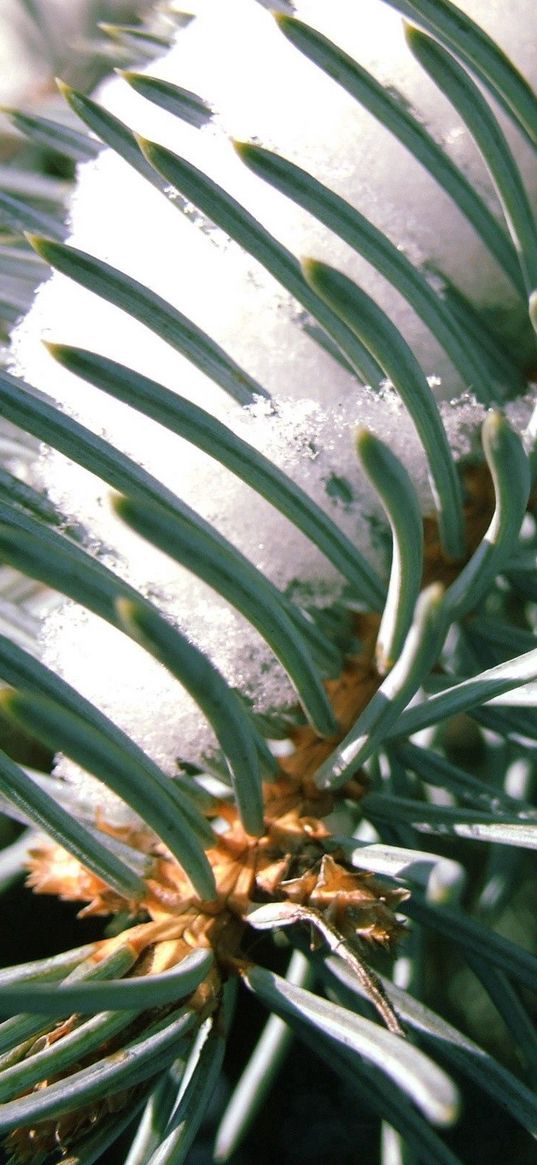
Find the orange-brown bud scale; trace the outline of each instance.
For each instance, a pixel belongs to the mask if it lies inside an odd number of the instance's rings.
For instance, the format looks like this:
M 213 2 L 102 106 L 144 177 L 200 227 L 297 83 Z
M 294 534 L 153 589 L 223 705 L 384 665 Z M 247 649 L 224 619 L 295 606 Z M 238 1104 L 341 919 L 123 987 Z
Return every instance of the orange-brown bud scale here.
M 106 957 L 118 946 L 131 945 L 138 958 L 129 975 L 152 975 L 177 965 L 193 948 L 212 948 L 216 965 L 187 1003 L 202 1019 L 220 1006 L 221 974 L 240 973 L 245 964 L 240 945 L 252 907 L 269 900 L 293 902 L 310 910 L 338 933 L 350 951 L 362 943 L 390 948 L 404 930 L 395 913 L 407 890 L 388 888 L 369 873 L 347 868 L 343 853 L 330 844 L 330 833 L 325 821 L 338 799 L 359 801 L 367 787 L 366 775 L 360 772 L 335 793 L 318 790 L 313 779 L 315 772 L 350 728 L 382 682 L 374 661 L 380 614 L 357 614 L 353 629 L 360 648 L 346 660 L 340 676 L 325 684 L 341 732 L 329 740 L 321 739 L 309 725 L 298 726 L 288 733 L 294 746 L 292 754 L 280 760 L 276 778 L 264 784 L 265 832 L 257 839 L 245 833 L 234 805 L 216 803 L 208 816 L 217 815 L 227 823 L 207 853 L 215 878 L 217 893 L 213 901 L 201 902 L 181 866 L 148 830 L 138 827 L 115 828 L 100 819 L 99 828 L 153 858 L 145 900 L 134 903 L 122 898 L 56 844 L 46 841 L 32 850 L 28 882 L 37 893 L 54 893 L 67 900 L 86 902 L 80 915 L 107 915 L 127 911 L 138 918 L 143 911 L 148 919 L 114 938 L 96 944 L 95 960 Z M 7 1140 L 15 1160 L 32 1161 L 46 1148 L 71 1145 L 116 1106 L 125 1103 L 133 1094 L 127 1093 L 54 1122 L 45 1121 L 33 1129 L 19 1130 Z M 492 483 L 486 465 L 465 469 L 467 557 L 473 552 L 489 524 L 494 506 Z M 449 585 L 464 563 L 447 562 L 441 551 L 436 520 L 426 517 L 424 585 L 438 579 Z M 70 1030 L 77 1017 L 71 1017 L 43 1037 L 52 1042 Z

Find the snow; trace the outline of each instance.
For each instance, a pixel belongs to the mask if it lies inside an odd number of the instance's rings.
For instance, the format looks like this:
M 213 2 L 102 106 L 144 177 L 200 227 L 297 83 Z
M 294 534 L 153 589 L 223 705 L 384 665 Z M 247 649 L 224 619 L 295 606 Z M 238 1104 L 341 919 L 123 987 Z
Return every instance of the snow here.
M 372 532 L 380 512 L 355 459 L 354 433 L 359 424 L 369 426 L 388 443 L 410 471 L 425 511 L 432 506 L 426 468 L 415 429 L 390 386 L 377 393 L 365 388 L 305 333 L 297 304 L 259 264 L 191 208 L 187 214 L 173 191 L 164 197 L 106 149 L 97 160 L 81 167 L 71 212 L 71 242 L 145 283 L 204 329 L 272 395 L 272 405 L 260 398 L 244 410 L 168 345 L 122 311 L 56 273 L 38 292 L 34 306 L 14 337 L 16 369 L 94 431 L 122 449 L 215 526 L 282 590 L 301 585 L 318 605 L 328 605 L 342 594 L 342 578 L 321 553 L 270 505 L 204 453 L 61 369 L 43 349 L 42 338 L 89 348 L 136 369 L 204 407 L 293 478 L 364 551 L 381 572 L 387 567 Z M 514 312 L 513 291 L 454 206 L 403 148 L 377 122 L 285 40 L 269 12 L 251 0 L 201 0 L 192 7 L 198 16 L 179 35 L 175 48 L 147 71 L 199 93 L 217 111 L 211 124 L 198 131 L 149 104 L 118 79 L 104 85 L 99 98 L 136 131 L 182 154 L 220 183 L 297 256 L 312 255 L 334 265 L 361 283 L 402 331 L 432 382 L 455 454 L 463 458 L 474 447 L 485 411 L 402 298 L 342 241 L 245 169 L 228 138 L 257 141 L 295 161 L 355 205 L 417 265 L 428 261 L 445 272 L 477 305 Z M 189 573 L 127 531 L 110 510 L 108 487 L 49 449 L 35 468 L 35 479 L 65 511 L 80 519 L 91 533 L 92 546 L 109 565 L 148 596 L 208 653 L 229 681 L 262 712 L 284 707 L 295 699 L 287 677 L 257 633 Z M 196 706 L 169 675 L 137 646 L 75 604 L 68 603 L 50 617 L 44 632 L 44 659 L 133 736 L 163 768 L 173 772 L 177 756 L 194 760 L 215 743 Z M 346 49 L 388 86 L 400 92 L 492 206 L 498 207 L 479 155 L 450 107 L 409 56 L 396 13 L 378 0 L 360 0 L 360 20 L 347 0 L 297 0 L 295 13 Z M 502 1 L 466 0 L 464 9 L 484 23 L 532 77 L 537 73 L 534 39 L 526 35 L 534 4 L 520 0 L 506 12 Z M 335 477 L 345 480 L 352 500 L 334 499 L 325 488 Z M 515 425 L 523 429 L 532 408 L 529 400 L 512 407 Z M 526 147 L 508 128 L 524 174 L 530 174 Z M 530 193 L 537 193 L 537 176 L 531 172 Z

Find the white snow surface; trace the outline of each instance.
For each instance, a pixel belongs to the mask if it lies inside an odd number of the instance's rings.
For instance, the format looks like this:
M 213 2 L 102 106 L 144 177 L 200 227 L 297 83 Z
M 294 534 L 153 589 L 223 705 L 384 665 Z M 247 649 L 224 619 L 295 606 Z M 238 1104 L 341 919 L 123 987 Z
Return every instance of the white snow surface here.
M 415 429 L 389 385 L 379 394 L 364 388 L 302 331 L 298 306 L 262 267 L 193 210 L 185 215 L 173 191 L 164 198 L 108 149 L 81 168 L 71 211 L 71 242 L 146 284 L 199 325 L 272 394 L 273 406 L 260 399 L 244 410 L 163 341 L 121 311 L 56 273 L 43 285 L 14 338 L 16 369 L 94 431 L 130 455 L 207 519 L 282 590 L 299 580 L 322 606 L 340 595 L 342 579 L 313 545 L 267 503 L 216 462 L 157 425 L 62 370 L 42 348 L 42 338 L 89 348 L 128 365 L 206 408 L 296 480 L 364 550 L 380 571 L 385 566 L 371 539 L 370 517 L 379 510 L 356 462 L 353 439 L 357 425 L 369 425 L 401 457 L 415 481 L 424 509 L 432 507 L 426 467 Z M 200 0 L 191 6 L 197 18 L 181 32 L 171 52 L 146 71 L 199 93 L 216 110 L 212 123 L 198 131 L 140 98 L 120 78 L 103 86 L 98 98 L 133 129 L 190 159 L 244 204 L 294 255 L 322 258 L 359 281 L 399 326 L 443 400 L 441 411 L 455 454 L 463 457 L 475 443 L 484 411 L 404 300 L 344 243 L 245 169 L 228 138 L 257 141 L 301 165 L 355 205 L 417 265 L 431 259 L 480 305 L 510 304 L 510 287 L 452 203 L 387 131 L 285 40 L 270 14 L 253 0 Z M 126 530 L 111 512 L 108 487 L 52 450 L 44 450 L 34 478 L 64 510 L 88 526 L 97 554 L 150 598 L 207 652 L 232 685 L 247 693 L 259 711 L 284 706 L 294 699 L 288 679 L 256 632 L 193 576 Z M 193 760 L 215 743 L 198 709 L 163 668 L 121 634 L 69 601 L 51 616 L 44 631 L 44 660 L 115 720 L 169 772 L 179 755 Z M 405 98 L 493 207 L 498 207 L 481 159 L 448 103 L 411 59 L 397 14 L 378 0 L 298 0 L 294 10 Z M 503 0 L 466 0 L 462 7 L 493 35 L 531 79 L 537 75 L 537 39 L 526 35 L 534 15 L 533 0 L 519 0 L 507 10 Z M 506 127 L 532 195 L 537 193 L 537 177 L 518 134 Z M 345 478 L 355 498 L 351 504 L 331 500 L 325 488 L 332 475 Z M 515 425 L 524 427 L 532 404 L 526 400 L 510 410 Z M 74 773 L 62 760 L 61 772 Z

